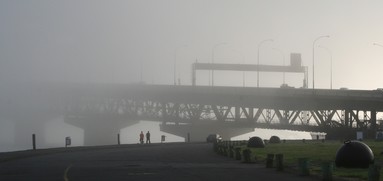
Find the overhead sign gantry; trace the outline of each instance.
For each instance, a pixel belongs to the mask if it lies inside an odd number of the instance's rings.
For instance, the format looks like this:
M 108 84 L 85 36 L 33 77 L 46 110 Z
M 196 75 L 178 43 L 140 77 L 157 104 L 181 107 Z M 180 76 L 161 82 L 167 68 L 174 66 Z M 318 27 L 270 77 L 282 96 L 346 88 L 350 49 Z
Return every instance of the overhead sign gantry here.
M 304 74 L 303 87 L 303 88 L 307 88 L 308 82 L 308 68 L 307 66 L 303 66 L 301 65 L 301 61 L 300 54 L 292 53 L 290 57 L 291 58 L 290 65 L 284 66 L 277 65 L 247 64 L 239 64 L 211 63 L 197 63 L 197 62 L 192 64 L 192 85 L 195 86 L 196 84 L 196 76 L 197 70 L 201 70 L 216 71 L 214 70 L 223 71 L 243 71 L 266 72 L 272 72 L 295 73 L 300 73 Z

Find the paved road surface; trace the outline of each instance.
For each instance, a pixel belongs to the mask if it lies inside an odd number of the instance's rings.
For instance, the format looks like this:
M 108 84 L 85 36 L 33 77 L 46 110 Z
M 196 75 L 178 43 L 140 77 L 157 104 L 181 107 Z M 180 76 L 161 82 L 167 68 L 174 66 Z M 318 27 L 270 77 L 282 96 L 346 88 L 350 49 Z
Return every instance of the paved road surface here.
M 189 181 L 215 180 L 224 181 L 256 180 L 261 181 L 266 180 L 291 181 L 320 180 L 320 178 L 304 177 L 289 173 L 282 172 L 278 172 L 274 169 L 266 169 L 264 165 L 260 164 L 243 164 L 236 160 L 218 155 L 213 152 L 211 144 L 203 143 L 173 143 L 169 144 L 133 145 L 127 145 L 104 147 L 96 147 L 89 149 L 59 149 L 53 153 L 31 156 L 24 152 L 18 153 L 17 158 L 6 161 L 1 161 L 1 158 L 11 157 L 12 153 L 0 154 L 0 181 L 11 180 L 34 180 L 38 181 L 45 180 L 62 180 L 75 181 L 90 180 L 94 181 L 99 180 L 111 181 L 116 180 L 132 180 L 145 181 L 149 180 L 162 181 L 182 180 Z M 23 154 L 28 155 L 23 158 Z

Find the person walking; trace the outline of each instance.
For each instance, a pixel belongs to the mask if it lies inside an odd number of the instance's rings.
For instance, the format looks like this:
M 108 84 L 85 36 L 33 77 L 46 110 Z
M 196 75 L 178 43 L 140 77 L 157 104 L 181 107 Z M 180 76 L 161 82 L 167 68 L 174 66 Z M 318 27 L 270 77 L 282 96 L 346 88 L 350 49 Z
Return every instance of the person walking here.
M 149 143 L 151 143 L 150 140 L 150 134 L 149 130 L 146 134 L 146 141 L 147 145 Z
M 140 144 L 143 144 L 144 142 L 144 135 L 142 130 L 139 136 Z

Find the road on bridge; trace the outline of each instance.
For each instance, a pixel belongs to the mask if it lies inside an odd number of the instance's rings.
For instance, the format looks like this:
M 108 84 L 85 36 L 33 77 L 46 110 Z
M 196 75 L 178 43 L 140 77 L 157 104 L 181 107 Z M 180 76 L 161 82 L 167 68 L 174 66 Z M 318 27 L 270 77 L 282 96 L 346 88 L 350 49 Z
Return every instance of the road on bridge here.
M 212 145 L 207 143 L 170 143 L 166 144 L 136 145 L 105 146 L 101 147 L 81 148 L 63 148 L 46 154 L 47 150 L 27 151 L 15 153 L 0 153 L 0 180 L 37 180 L 62 180 L 66 181 L 91 180 L 104 180 L 108 181 L 119 180 L 137 180 L 142 181 L 153 180 L 160 181 L 183 180 L 218 180 L 222 181 L 259 180 L 280 180 L 288 181 L 319 180 L 319 178 L 307 177 L 302 177 L 292 173 L 278 172 L 274 169 L 266 169 L 263 164 L 243 164 L 236 160 L 218 155 L 213 152 Z M 44 154 L 36 154 L 41 151 Z

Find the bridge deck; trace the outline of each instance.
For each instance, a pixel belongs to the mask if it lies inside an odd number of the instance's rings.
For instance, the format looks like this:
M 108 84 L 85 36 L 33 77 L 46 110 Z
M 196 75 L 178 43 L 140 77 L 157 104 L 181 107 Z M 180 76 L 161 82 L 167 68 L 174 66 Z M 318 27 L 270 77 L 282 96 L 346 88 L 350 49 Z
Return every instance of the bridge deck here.
M 136 85 L 132 86 L 127 86 L 123 89 L 120 89 L 119 93 L 114 94 L 114 96 L 131 97 L 161 101 L 169 101 L 183 103 L 207 104 L 228 105 L 236 106 L 240 105 L 248 107 L 256 107 L 282 109 L 316 110 L 337 109 L 364 110 L 370 110 L 383 111 L 383 92 L 376 90 L 353 90 L 305 89 L 283 88 L 266 88 L 232 87 L 189 86 L 148 85 Z

